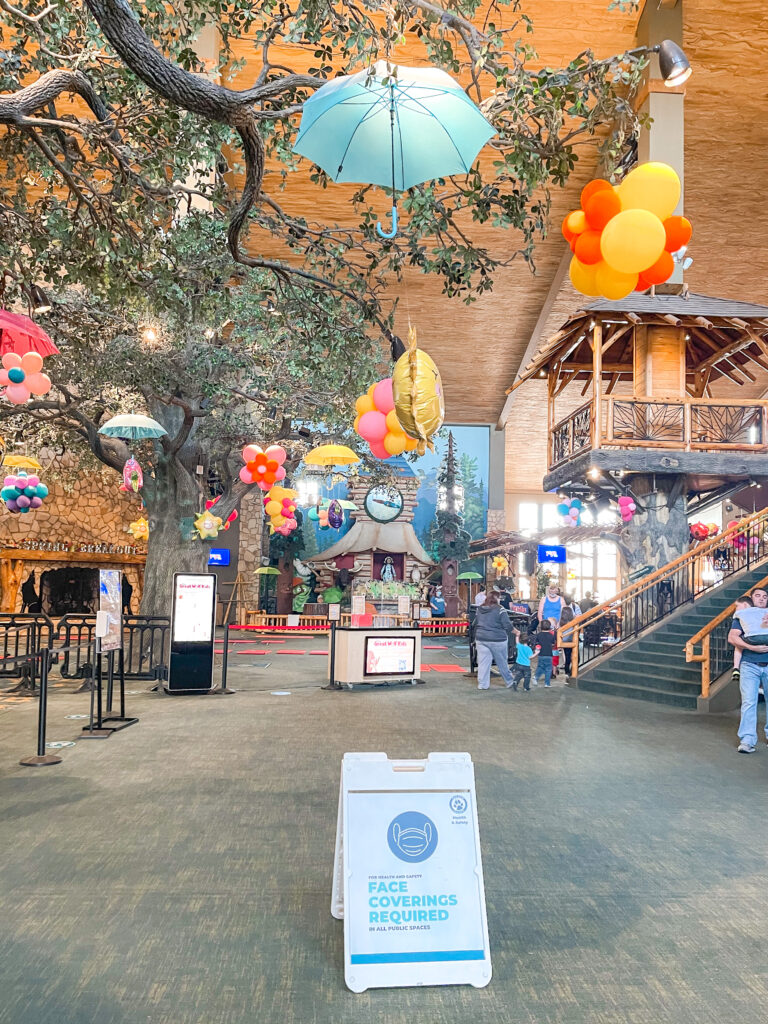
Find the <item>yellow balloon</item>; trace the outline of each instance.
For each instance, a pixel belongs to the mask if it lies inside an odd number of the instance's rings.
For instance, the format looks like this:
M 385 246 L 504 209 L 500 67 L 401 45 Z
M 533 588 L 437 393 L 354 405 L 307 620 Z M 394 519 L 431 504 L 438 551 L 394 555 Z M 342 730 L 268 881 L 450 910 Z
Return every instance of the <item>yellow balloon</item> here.
M 655 214 L 643 209 L 628 209 L 619 213 L 611 219 L 603 230 L 600 245 L 604 260 L 615 270 L 624 274 L 638 273 L 649 268 L 658 260 L 665 248 L 666 236 L 663 224 Z
M 406 435 L 402 432 L 388 432 L 383 441 L 384 446 L 387 452 L 391 455 L 399 455 L 406 449 Z
M 354 420 L 353 427 L 354 431 L 357 432 L 359 423 L 361 416 L 357 415 Z
M 374 392 L 376 387 L 379 382 L 377 381 L 371 385 L 367 391 L 367 395 L 373 403 L 373 398 Z M 374 407 L 375 409 L 375 404 Z
M 573 256 L 570 263 L 569 274 L 571 282 L 577 291 L 587 296 L 596 296 L 600 294 L 600 290 L 596 283 L 596 270 L 598 265 L 586 265 Z
M 443 389 L 439 370 L 429 355 L 416 346 L 416 332 L 412 327 L 409 331 L 409 349 L 398 359 L 392 372 L 393 394 L 397 418 L 404 432 L 419 442 L 418 448 L 422 455 L 427 444 L 431 444 L 430 438 L 442 427 L 445 413 Z
M 281 515 L 276 515 L 271 518 L 271 526 L 278 527 L 284 525 L 287 520 L 285 516 Z
M 607 299 L 616 300 L 623 298 L 630 294 L 636 286 L 638 281 L 638 274 L 624 274 L 617 271 L 604 261 L 597 265 L 596 282 L 601 294 Z
M 388 432 L 395 433 L 402 433 L 403 429 L 397 417 L 396 411 L 393 410 L 386 414 L 386 423 Z
M 360 397 L 356 400 L 355 406 L 358 416 L 362 416 L 365 412 L 374 411 L 374 406 L 372 398 L 367 394 Z
M 581 234 L 587 227 L 586 217 L 583 211 L 580 209 L 571 212 L 566 219 L 566 224 L 569 230 L 575 234 Z
M 419 442 L 417 440 L 406 435 L 406 440 L 405 451 L 409 452 L 415 450 L 418 446 Z
M 658 162 L 649 162 L 634 168 L 617 187 L 623 210 L 634 209 L 645 209 L 653 213 L 662 221 L 672 215 L 680 199 L 681 191 L 680 178 L 671 166 Z
M 273 500 L 269 500 L 265 506 L 265 511 L 268 516 L 275 516 L 281 513 L 282 505 L 282 501 Z

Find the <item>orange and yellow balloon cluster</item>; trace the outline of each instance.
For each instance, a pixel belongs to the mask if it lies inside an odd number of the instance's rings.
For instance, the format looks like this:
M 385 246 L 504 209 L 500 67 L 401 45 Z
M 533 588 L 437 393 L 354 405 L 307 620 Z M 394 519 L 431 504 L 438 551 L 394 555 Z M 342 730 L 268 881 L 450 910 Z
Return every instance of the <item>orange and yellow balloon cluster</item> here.
M 274 484 L 263 499 L 266 514 L 269 518 L 270 534 L 277 533 L 287 537 L 299 525 L 295 516 L 298 491 Z
M 680 180 L 673 168 L 663 163 L 651 162 L 635 167 L 616 188 L 604 179 L 594 179 L 581 192 L 581 207 L 567 215 L 562 226 L 563 233 L 574 254 L 570 266 L 570 279 L 575 289 L 588 296 L 601 296 L 613 300 L 622 299 L 634 290 L 643 291 L 668 280 L 675 269 L 672 254 L 688 244 L 692 233 L 691 223 L 684 217 L 672 215 L 681 195 Z
M 354 429 L 369 445 L 371 452 L 376 458 L 385 459 L 418 448 L 418 440 L 412 438 L 405 433 L 397 417 L 393 392 L 392 378 L 386 378 L 371 385 L 366 394 L 356 399 L 356 417 L 354 423 Z

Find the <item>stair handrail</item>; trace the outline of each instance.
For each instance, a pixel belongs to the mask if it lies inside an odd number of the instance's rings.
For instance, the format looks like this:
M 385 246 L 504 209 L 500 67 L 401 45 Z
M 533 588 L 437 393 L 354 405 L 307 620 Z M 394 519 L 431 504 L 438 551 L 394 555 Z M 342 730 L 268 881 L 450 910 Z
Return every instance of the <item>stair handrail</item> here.
M 557 633 L 557 647 L 573 648 L 571 676 L 578 677 L 578 657 L 580 637 L 584 627 L 602 618 L 609 613 L 611 608 L 649 590 L 672 572 L 687 564 L 692 565 L 718 548 L 728 544 L 738 535 L 744 533 L 756 524 L 760 523 L 768 526 L 768 507 L 745 517 L 729 528 L 695 547 L 658 569 L 625 588 L 612 598 L 585 612 L 559 627 Z M 568 642 L 563 640 L 563 632 L 570 634 Z
M 709 697 L 711 684 L 710 659 L 710 637 L 714 629 L 727 619 L 733 616 L 738 598 L 704 626 L 685 643 L 686 663 L 701 663 L 701 697 Z M 768 575 L 752 584 L 747 589 L 751 591 L 768 586 Z M 700 642 L 702 646 L 701 654 L 695 654 L 695 648 Z

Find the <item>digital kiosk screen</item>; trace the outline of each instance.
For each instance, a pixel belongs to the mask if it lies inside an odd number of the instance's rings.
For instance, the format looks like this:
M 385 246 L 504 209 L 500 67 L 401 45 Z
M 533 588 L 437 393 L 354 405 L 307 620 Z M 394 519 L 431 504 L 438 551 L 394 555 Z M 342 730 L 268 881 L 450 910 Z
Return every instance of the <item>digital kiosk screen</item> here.
M 412 636 L 405 637 L 368 635 L 365 640 L 365 663 L 364 672 L 365 676 L 385 676 L 400 675 L 404 676 L 413 675 L 415 671 L 415 647 L 416 639 Z

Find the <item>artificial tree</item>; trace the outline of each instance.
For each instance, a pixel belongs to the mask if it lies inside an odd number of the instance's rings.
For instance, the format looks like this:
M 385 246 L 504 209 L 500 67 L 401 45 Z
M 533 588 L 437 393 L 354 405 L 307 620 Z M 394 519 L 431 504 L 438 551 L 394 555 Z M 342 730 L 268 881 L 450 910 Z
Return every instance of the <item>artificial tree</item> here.
M 464 528 L 464 522 L 461 514 L 463 507 L 463 492 L 457 466 L 453 435 L 449 432 L 446 454 L 438 474 L 438 498 L 434 524 L 431 531 L 432 549 L 441 566 L 443 595 L 445 602 L 445 612 L 448 617 L 457 617 L 459 613 L 459 600 L 457 579 L 459 563 L 469 557 L 470 534 Z

